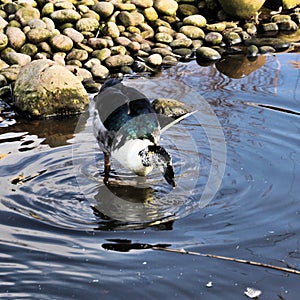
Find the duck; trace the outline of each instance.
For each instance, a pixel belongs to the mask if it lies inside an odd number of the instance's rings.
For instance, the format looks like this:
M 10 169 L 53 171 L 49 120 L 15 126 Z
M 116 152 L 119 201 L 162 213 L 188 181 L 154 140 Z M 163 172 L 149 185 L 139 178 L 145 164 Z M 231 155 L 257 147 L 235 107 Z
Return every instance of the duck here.
M 103 83 L 99 92 L 94 98 L 93 125 L 94 135 L 101 151 L 104 153 L 104 183 L 107 184 L 109 179 L 109 174 L 111 170 L 111 158 L 116 160 L 122 164 L 125 168 L 140 176 L 146 176 L 154 169 L 160 170 L 166 182 L 175 188 L 175 176 L 171 156 L 164 147 L 159 144 L 161 133 L 163 132 L 156 112 L 152 106 L 150 101 L 143 93 L 132 87 L 123 84 L 122 79 L 118 78 L 110 78 Z M 167 124 L 167 128 L 173 125 Z

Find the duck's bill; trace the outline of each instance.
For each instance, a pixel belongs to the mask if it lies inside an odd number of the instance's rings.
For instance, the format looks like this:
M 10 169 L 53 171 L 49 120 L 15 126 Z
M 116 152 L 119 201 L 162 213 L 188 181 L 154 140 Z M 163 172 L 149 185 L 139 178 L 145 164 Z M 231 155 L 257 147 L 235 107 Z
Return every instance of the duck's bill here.
M 166 169 L 165 168 L 164 177 L 169 184 L 172 185 L 173 188 L 175 188 L 176 184 L 174 178 L 174 171 L 172 165 L 168 165 Z

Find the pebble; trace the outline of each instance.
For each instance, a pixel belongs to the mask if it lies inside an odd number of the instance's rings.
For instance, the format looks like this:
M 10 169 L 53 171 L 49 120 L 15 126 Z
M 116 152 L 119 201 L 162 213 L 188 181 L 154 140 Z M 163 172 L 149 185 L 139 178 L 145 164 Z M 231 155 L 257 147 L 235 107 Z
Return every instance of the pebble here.
M 215 60 L 219 60 L 221 57 L 220 53 L 212 48 L 203 46 L 197 49 L 196 50 L 196 55 L 197 59 L 209 60 L 210 61 Z
M 148 61 L 151 65 L 156 66 L 160 66 L 162 63 L 162 56 L 160 54 L 156 53 L 154 54 L 153 54 L 148 57 Z
M 110 68 L 114 68 L 123 66 L 128 65 L 132 65 L 134 61 L 134 60 L 131 56 L 127 55 L 114 55 L 109 57 L 105 60 L 105 62 L 106 66 Z
M 185 34 L 188 38 L 195 39 L 204 39 L 205 35 L 204 31 L 202 29 L 195 26 L 189 25 L 183 25 L 179 30 L 179 32 Z

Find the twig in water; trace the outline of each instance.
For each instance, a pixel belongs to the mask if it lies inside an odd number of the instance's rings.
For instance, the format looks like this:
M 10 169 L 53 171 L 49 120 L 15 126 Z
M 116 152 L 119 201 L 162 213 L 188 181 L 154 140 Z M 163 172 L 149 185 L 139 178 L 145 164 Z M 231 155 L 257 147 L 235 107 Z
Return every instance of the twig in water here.
M 169 252 L 184 254 L 198 256 L 207 257 L 224 260 L 229 261 L 231 261 L 239 263 L 252 265 L 276 270 L 290 273 L 300 275 L 300 271 L 295 269 L 283 267 L 276 266 L 274 265 L 257 262 L 248 260 L 241 259 L 230 257 L 223 256 L 206 253 L 202 253 L 190 251 L 188 251 L 184 249 L 174 249 L 161 247 L 157 246 L 153 246 L 152 249 L 154 250 L 158 250 L 162 251 Z

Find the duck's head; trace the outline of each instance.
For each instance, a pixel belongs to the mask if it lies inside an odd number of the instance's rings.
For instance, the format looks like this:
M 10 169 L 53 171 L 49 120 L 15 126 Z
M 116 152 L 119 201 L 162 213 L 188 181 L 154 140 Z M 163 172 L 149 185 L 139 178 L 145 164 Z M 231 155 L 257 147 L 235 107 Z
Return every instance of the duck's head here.
M 157 168 L 162 172 L 164 177 L 169 184 L 174 188 L 176 185 L 174 178 L 174 171 L 172 165 L 172 161 L 171 157 L 168 153 L 162 146 L 156 145 L 149 145 L 149 146 L 139 152 L 139 156 L 141 157 L 142 164 L 146 167 L 150 167 Z

